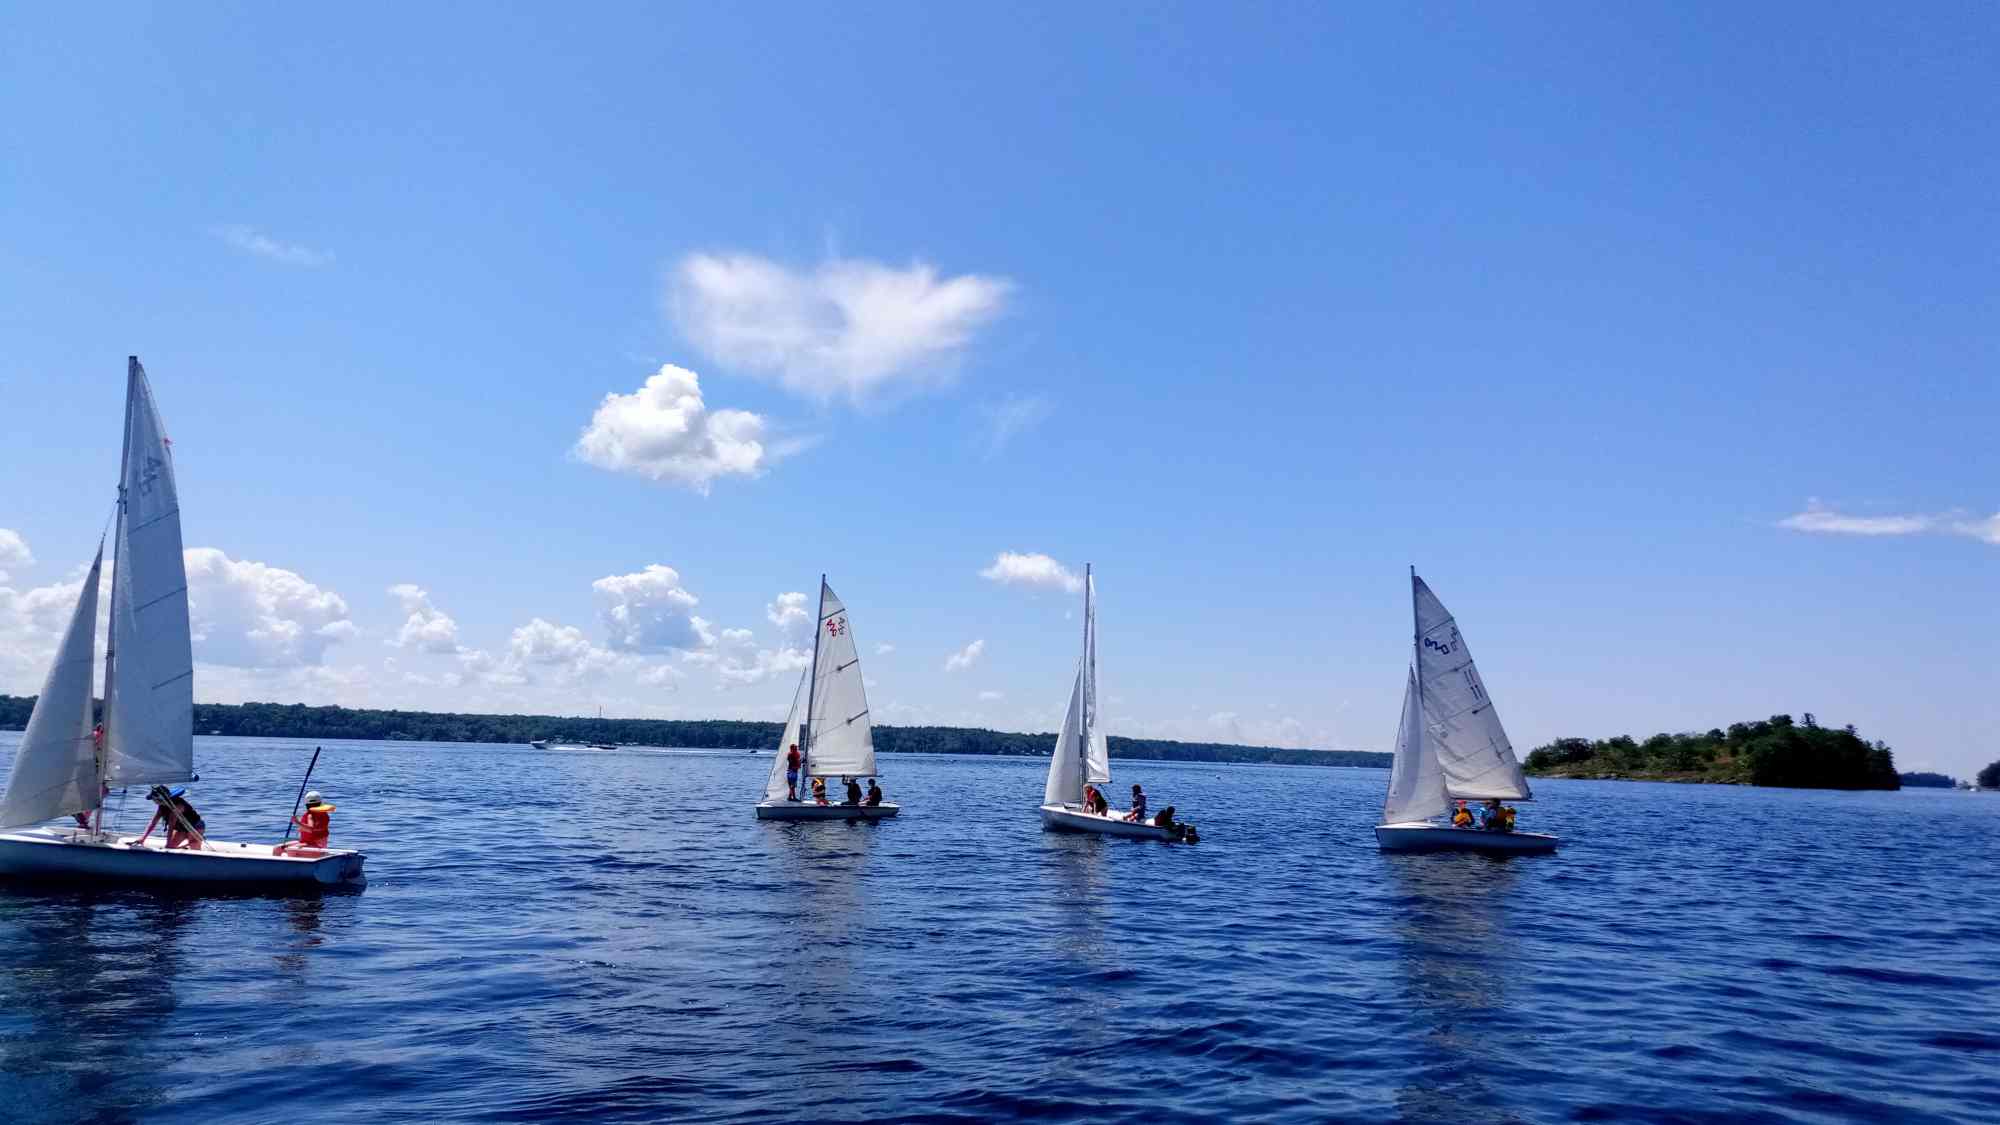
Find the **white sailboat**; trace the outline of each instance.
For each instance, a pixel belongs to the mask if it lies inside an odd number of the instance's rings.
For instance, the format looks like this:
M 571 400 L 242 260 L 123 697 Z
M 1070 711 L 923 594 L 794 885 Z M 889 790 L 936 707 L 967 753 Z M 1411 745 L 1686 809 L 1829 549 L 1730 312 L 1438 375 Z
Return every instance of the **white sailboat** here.
M 822 577 L 812 662 L 803 673 L 767 781 L 764 798 L 754 809 L 760 820 L 878 820 L 897 816 L 901 806 L 886 802 L 878 805 L 844 804 L 829 797 L 830 804 L 819 805 L 810 798 L 811 779 L 820 778 L 833 785 L 845 778 L 863 779 L 876 776 L 872 729 L 857 649 L 844 605 Z M 789 793 L 786 778 L 787 750 L 795 744 L 802 751 L 797 794 Z
M 273 855 L 271 846 L 207 840 L 197 849 L 166 850 L 162 835 L 143 842 L 103 830 L 102 802 L 109 789 L 173 784 L 193 780 L 191 636 L 178 501 L 170 449 L 142 366 L 134 356 L 130 360 L 105 667 L 102 749 L 93 734 L 92 709 L 95 627 L 103 548 L 101 543 L 15 758 L 0 805 L 0 876 L 58 878 L 75 885 L 101 880 L 249 884 L 329 884 L 359 881 L 364 857 L 358 851 L 326 850 Z M 69 817 L 81 823 L 37 828 L 38 823 Z
M 1552 852 L 1560 844 L 1557 837 L 1539 833 L 1462 828 L 1433 823 L 1431 818 L 1445 815 L 1454 800 L 1530 801 L 1531 791 L 1455 620 L 1412 568 L 1411 578 L 1415 627 L 1415 661 L 1409 674 L 1382 823 L 1375 828 L 1380 848 L 1386 851 L 1471 850 L 1514 853 Z
M 1084 587 L 1084 629 L 1083 648 L 1061 731 L 1052 754 L 1040 814 L 1046 829 L 1165 840 L 1174 838 L 1170 830 L 1143 822 L 1123 820 L 1126 812 L 1109 808 L 1103 815 L 1084 810 L 1084 788 L 1090 784 L 1103 793 L 1111 778 L 1107 740 L 1098 723 L 1098 696 L 1096 680 L 1096 632 L 1094 576 L 1087 563 Z

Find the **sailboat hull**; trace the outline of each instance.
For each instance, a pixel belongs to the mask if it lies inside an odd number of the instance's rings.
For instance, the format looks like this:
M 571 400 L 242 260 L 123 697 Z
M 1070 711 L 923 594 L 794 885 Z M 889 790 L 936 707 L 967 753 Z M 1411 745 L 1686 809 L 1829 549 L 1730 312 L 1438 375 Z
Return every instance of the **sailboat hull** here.
M 1525 832 L 1501 832 L 1478 829 L 1461 829 L 1421 822 L 1377 825 L 1375 829 L 1381 851 L 1395 852 L 1470 851 L 1511 854 L 1538 854 L 1555 852 L 1560 842 L 1559 838 L 1545 834 Z
M 1129 822 L 1121 819 L 1126 813 L 1112 809 L 1107 816 L 1083 812 L 1080 808 L 1064 805 L 1042 805 L 1039 811 L 1046 830 L 1171 841 L 1173 837 L 1167 829 L 1144 823 Z
M 364 854 L 349 850 L 323 850 L 300 855 L 272 856 L 270 845 L 208 841 L 204 850 L 166 850 L 158 837 L 136 847 L 134 837 L 98 839 L 75 829 L 45 829 L 0 833 L 0 878 L 62 880 L 80 888 L 95 883 L 156 883 L 311 887 L 361 884 Z
M 807 802 L 778 801 L 760 803 L 754 808 L 758 820 L 799 821 L 834 821 L 881 820 L 896 817 L 900 811 L 900 805 L 889 803 L 874 806 L 835 804 L 823 805 Z

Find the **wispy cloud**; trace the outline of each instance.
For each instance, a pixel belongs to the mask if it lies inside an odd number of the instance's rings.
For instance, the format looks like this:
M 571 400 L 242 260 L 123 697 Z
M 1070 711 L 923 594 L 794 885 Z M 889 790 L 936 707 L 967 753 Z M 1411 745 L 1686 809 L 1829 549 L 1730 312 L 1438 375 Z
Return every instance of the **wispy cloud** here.
M 980 412 L 985 422 L 985 456 L 992 457 L 1003 451 L 1015 437 L 1038 424 L 1050 414 L 1053 405 L 1045 395 L 1034 394 L 1030 395 L 1009 395 L 999 403 L 980 406 Z
M 330 264 L 335 260 L 331 252 L 317 250 L 300 244 L 284 242 L 270 237 L 252 227 L 245 225 L 229 225 L 215 228 L 212 233 L 230 246 L 245 253 L 283 264 L 307 267 L 318 267 Z
M 1807 533 L 1870 536 L 1902 536 L 1924 534 L 1956 535 L 1978 539 L 1989 544 L 2000 545 L 2000 513 L 1985 518 L 1973 517 L 1961 510 L 1930 514 L 1853 515 L 1826 506 L 1816 498 L 1809 498 L 1805 510 L 1779 521 L 1779 527 Z
M 1056 589 L 1071 593 L 1081 592 L 1083 578 L 1047 554 L 1033 553 L 1000 552 L 990 566 L 978 572 L 981 577 L 1000 584 Z
M 975 639 L 962 649 L 948 656 L 944 666 L 945 672 L 954 672 L 970 667 L 978 661 L 984 653 L 984 639 Z
M 946 378 L 976 332 L 1000 313 L 1013 286 L 1007 279 L 968 274 L 941 278 L 934 267 L 917 261 L 903 269 L 862 259 L 834 259 L 805 270 L 746 253 L 697 254 L 683 258 L 671 275 L 668 297 L 669 312 L 689 341 L 720 363 L 773 378 L 789 390 L 820 400 L 843 396 L 858 402 L 897 383 L 916 384 Z

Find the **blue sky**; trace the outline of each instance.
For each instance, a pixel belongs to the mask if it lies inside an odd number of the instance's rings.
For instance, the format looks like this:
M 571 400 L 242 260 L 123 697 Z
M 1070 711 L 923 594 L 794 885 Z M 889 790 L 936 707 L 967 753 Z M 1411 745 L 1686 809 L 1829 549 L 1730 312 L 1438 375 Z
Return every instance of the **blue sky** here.
M 854 614 L 878 720 L 1053 729 L 1076 653 L 1076 600 L 1048 563 L 995 564 L 1006 551 L 1100 572 L 1103 682 L 1117 733 L 1381 749 L 1393 736 L 1410 632 L 1405 566 L 1414 562 L 1458 617 L 1518 745 L 1809 711 L 1891 742 L 1903 765 L 1965 772 L 2000 755 L 1994 628 L 2000 547 L 1995 255 L 2000 19 L 1989 6 L 1934 5 L 1915 18 L 1872 6 L 1425 6 L 1342 13 L 1311 6 L 811 6 L 344 9 L 339 19 L 254 5 L 18 11 L 0 54 L 0 417 L 1 690 L 33 692 L 113 495 L 124 355 L 143 356 L 175 441 L 199 622 L 197 698 L 644 715 L 782 717 L 802 640 L 779 601 L 826 571 Z

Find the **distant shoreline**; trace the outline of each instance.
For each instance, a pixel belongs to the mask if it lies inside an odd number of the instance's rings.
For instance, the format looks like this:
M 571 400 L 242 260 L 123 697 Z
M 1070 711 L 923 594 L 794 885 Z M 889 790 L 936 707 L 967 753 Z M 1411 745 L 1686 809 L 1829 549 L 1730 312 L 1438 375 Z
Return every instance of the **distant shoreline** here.
M 772 750 L 782 734 L 783 723 L 761 721 L 616 719 L 538 715 L 496 715 L 360 709 L 253 702 L 235 705 L 196 703 L 193 729 L 204 735 L 462 743 L 524 744 L 537 740 L 625 745 L 667 749 Z M 1211 762 L 1387 768 L 1393 756 L 1387 752 L 1305 749 L 1113 737 L 1107 739 L 1111 758 L 1176 762 Z M 1057 735 L 1004 732 L 981 728 L 875 726 L 875 749 L 887 753 L 934 753 L 1047 758 Z M 0 730 L 22 730 L 32 710 L 33 697 L 0 696 Z

